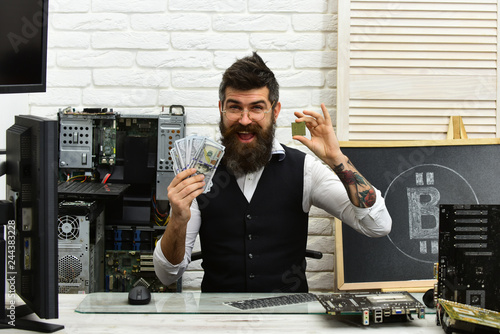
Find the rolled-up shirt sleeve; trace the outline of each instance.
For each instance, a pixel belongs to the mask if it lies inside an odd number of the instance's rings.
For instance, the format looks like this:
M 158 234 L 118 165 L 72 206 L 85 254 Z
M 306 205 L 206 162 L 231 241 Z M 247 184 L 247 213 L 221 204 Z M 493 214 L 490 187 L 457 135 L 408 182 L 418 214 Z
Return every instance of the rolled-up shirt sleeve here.
M 381 237 L 390 233 L 392 225 L 392 220 L 388 211 L 381 193 L 378 189 L 374 188 L 376 192 L 376 200 L 373 206 L 369 208 L 359 208 L 352 204 L 349 198 L 344 186 L 336 174 L 329 168 L 321 162 L 307 154 L 304 167 L 304 194 L 303 207 L 305 212 L 309 211 L 312 205 L 322 209 L 339 219 L 360 233 L 370 237 Z
M 371 208 L 359 208 L 351 204 L 353 210 L 355 214 L 356 219 L 350 223 L 346 221 L 351 227 L 363 234 L 372 237 L 380 237 L 385 236 L 390 233 L 392 225 L 392 219 L 386 207 L 384 198 L 383 198 L 381 193 L 378 189 L 374 188 L 376 192 L 376 202 Z
M 198 234 L 201 223 L 201 215 L 196 200 L 195 200 L 191 206 L 191 218 L 187 225 L 186 236 L 185 252 L 183 260 L 181 263 L 174 265 L 169 262 L 164 255 L 161 246 L 161 237 L 157 242 L 153 254 L 153 260 L 155 272 L 160 281 L 165 285 L 169 285 L 177 281 L 183 274 L 191 261 L 191 256 L 195 241 Z
M 169 285 L 177 280 L 183 273 L 187 267 L 187 260 L 185 256 L 182 262 L 176 265 L 172 265 L 165 257 L 161 249 L 160 242 L 161 244 L 161 239 L 158 241 L 153 254 L 153 259 L 154 267 L 156 275 L 163 284 Z

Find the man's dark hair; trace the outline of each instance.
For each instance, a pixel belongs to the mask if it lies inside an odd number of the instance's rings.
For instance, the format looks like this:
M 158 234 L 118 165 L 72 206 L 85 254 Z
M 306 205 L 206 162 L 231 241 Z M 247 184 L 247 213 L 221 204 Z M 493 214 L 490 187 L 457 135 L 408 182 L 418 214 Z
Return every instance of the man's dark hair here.
M 255 52 L 251 55 L 238 60 L 226 70 L 223 76 L 222 81 L 219 87 L 219 98 L 222 104 L 222 109 L 224 106 L 226 88 L 230 87 L 234 89 L 243 91 L 265 87 L 269 88 L 269 99 L 275 106 L 279 99 L 279 85 L 272 71 L 267 66 L 261 57 Z

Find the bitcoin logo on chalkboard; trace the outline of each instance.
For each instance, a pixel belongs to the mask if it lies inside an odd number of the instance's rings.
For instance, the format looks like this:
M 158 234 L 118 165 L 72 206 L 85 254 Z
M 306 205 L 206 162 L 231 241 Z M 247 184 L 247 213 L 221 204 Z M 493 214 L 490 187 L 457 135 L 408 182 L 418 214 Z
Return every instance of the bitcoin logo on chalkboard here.
M 415 261 L 433 263 L 438 262 L 439 204 L 478 204 L 477 196 L 468 181 L 461 175 L 451 168 L 436 164 L 422 164 L 410 168 L 395 177 L 391 182 L 384 196 L 388 210 L 391 214 L 393 221 L 392 230 L 388 237 L 391 243 L 402 253 Z M 407 208 L 407 210 L 397 210 L 401 208 Z

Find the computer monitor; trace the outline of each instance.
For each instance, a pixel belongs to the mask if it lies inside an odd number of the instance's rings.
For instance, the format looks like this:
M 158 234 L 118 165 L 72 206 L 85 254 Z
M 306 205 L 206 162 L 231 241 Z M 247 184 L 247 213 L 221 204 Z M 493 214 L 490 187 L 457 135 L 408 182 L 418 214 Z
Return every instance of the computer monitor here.
M 7 297 L 14 291 L 25 302 L 27 307 L 41 318 L 53 319 L 58 317 L 58 272 L 57 261 L 58 251 L 57 228 L 58 201 L 57 186 L 58 160 L 58 130 L 57 121 L 30 115 L 15 116 L 15 123 L 6 132 L 6 169 L 7 200 L 13 203 L 15 222 L 8 219 L 6 229 L 7 248 L 6 257 L 7 262 L 5 279 L 8 283 Z M 14 323 L 9 323 L 12 318 L 12 309 L 7 308 L 4 320 L 17 328 L 26 322 L 18 318 L 23 316 L 14 311 Z M 37 323 L 34 327 L 27 329 L 54 331 L 64 327 L 56 325 Z M 9 300 L 7 306 L 13 303 Z M 2 287 L 6 285 L 4 280 Z
M 47 38 L 48 4 L 48 0 L 1 0 L 0 5 L 0 93 L 15 93 L 46 92 Z

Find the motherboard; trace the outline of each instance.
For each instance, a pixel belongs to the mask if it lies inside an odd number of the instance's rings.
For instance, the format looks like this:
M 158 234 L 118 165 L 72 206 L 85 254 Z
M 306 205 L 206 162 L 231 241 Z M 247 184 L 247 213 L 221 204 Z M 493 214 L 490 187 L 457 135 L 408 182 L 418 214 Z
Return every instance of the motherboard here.
M 500 285 L 499 281 L 500 269 L 500 205 L 440 205 L 439 241 L 439 257 L 435 295 L 437 307 L 437 320 L 446 332 L 457 331 L 473 333 L 499 332 L 500 326 Z
M 500 286 L 499 282 L 500 272 L 500 206 L 476 205 L 442 205 L 440 215 L 438 279 L 437 297 L 443 299 L 490 310 L 500 311 Z
M 347 316 L 354 315 L 361 315 L 361 320 L 363 325 L 369 325 L 371 320 L 375 323 L 381 323 L 386 321 L 403 320 L 411 319 L 411 317 L 414 313 L 420 319 L 425 318 L 425 306 L 407 292 L 361 292 L 318 294 L 317 298 L 326 310 L 326 313 L 333 315 Z

